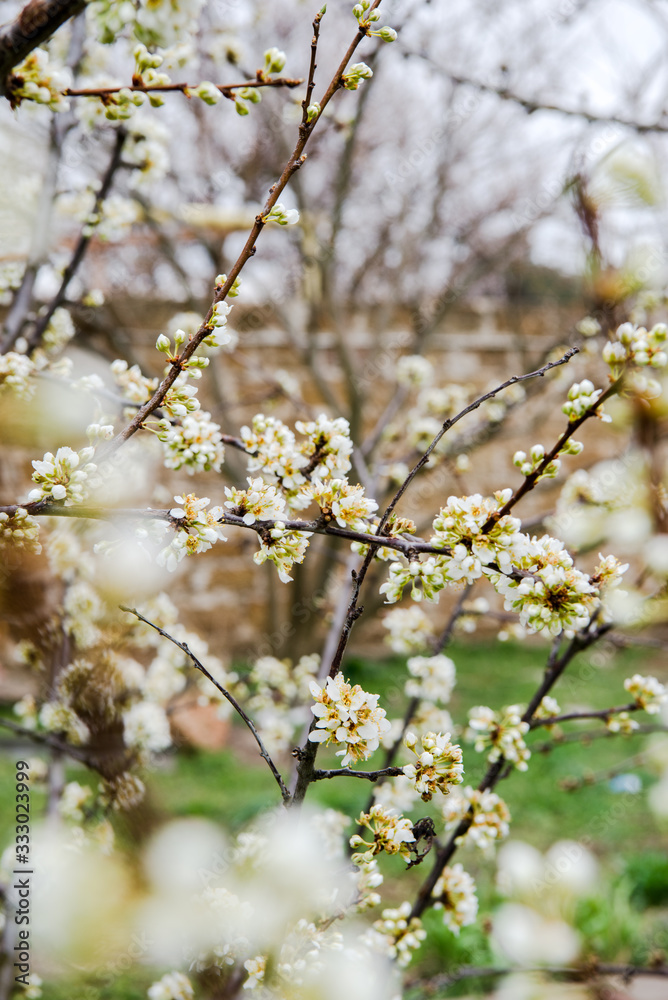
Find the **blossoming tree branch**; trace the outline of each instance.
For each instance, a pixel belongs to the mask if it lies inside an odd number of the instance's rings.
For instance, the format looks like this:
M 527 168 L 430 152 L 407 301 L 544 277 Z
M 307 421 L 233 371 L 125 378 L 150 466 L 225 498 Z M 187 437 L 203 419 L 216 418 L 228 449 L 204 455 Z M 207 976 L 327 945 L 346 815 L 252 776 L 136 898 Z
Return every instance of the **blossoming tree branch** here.
M 86 27 L 101 45 L 119 45 L 134 65 L 126 82 L 93 78 L 74 30 L 70 42 L 81 86 L 58 61 L 57 34 L 50 49 L 33 46 L 5 70 L 4 95 L 20 117 L 34 105 L 53 112 L 53 149 L 62 151 L 57 122 L 72 113 L 81 127 L 112 135 L 111 154 L 83 213 L 78 237 L 47 303 L 36 306 L 37 258 L 4 273 L 6 316 L 0 358 L 0 399 L 29 409 L 44 386 L 55 384 L 96 414 L 86 425 L 87 446 L 73 441 L 34 457 L 28 494 L 0 498 L 0 544 L 11 573 L 36 560 L 49 572 L 53 593 L 37 637 L 21 636 L 14 645 L 17 659 L 37 671 L 41 683 L 13 705 L 14 719 L 0 718 L 1 727 L 50 751 L 49 764 L 34 758 L 30 781 L 46 783 L 50 812 L 63 820 L 58 839 L 41 845 L 47 863 L 74 846 L 102 884 L 110 871 L 123 887 L 121 851 L 114 846 L 114 819 L 144 800 L 148 771 L 175 745 L 170 720 L 184 695 L 241 719 L 274 781 L 275 808 L 229 845 L 207 840 L 210 863 L 179 881 L 169 873 L 169 833 L 155 848 L 160 864 L 148 857 L 143 898 L 129 892 L 122 905 L 136 919 L 153 914 L 159 940 L 148 959 L 165 970 L 147 989 L 150 1000 L 240 996 L 242 990 L 283 998 L 324 996 L 330 975 L 358 996 L 398 996 L 400 970 L 409 965 L 428 935 L 422 917 L 433 908 L 454 936 L 478 919 L 475 879 L 454 856 L 466 845 L 489 855 L 509 833 L 510 811 L 496 789 L 507 777 L 530 770 L 532 732 L 548 728 L 558 753 L 560 725 L 591 719 L 620 739 L 638 729 L 637 717 L 658 718 L 667 690 L 653 675 L 634 673 L 601 707 L 561 709 L 558 686 L 580 654 L 629 625 L 637 631 L 659 619 L 666 586 L 666 559 L 649 560 L 632 584 L 634 618 L 620 616 L 628 565 L 607 550 L 594 562 L 571 551 L 560 535 L 580 502 L 604 511 L 625 510 L 624 490 L 602 489 L 594 474 L 568 468 L 585 447 L 573 436 L 585 427 L 604 437 L 615 403 L 647 410 L 661 397 L 668 358 L 668 327 L 661 321 L 582 319 L 568 345 L 558 344 L 534 371 L 516 372 L 480 394 L 453 384 L 431 388 L 432 366 L 420 351 L 401 353 L 392 375 L 397 399 L 415 401 L 407 421 L 394 403 L 355 441 L 348 418 L 296 402 L 302 412 L 292 423 L 259 411 L 246 425 L 221 427 L 203 407 L 198 389 L 214 359 L 233 358 L 239 337 L 229 317 L 268 229 L 299 225 L 300 211 L 283 203 L 318 135 L 328 130 L 343 91 L 365 91 L 374 75 L 367 62 L 352 62 L 360 46 L 396 41 L 397 30 L 381 22 L 381 0 L 361 0 L 349 14 L 354 33 L 327 85 L 321 88 L 316 71 L 326 7 L 314 15 L 307 72 L 283 77 L 287 57 L 276 45 L 264 51 L 262 68 L 236 83 L 174 83 L 164 67 L 179 61 L 171 50 L 202 3 L 96 3 L 87 4 Z M 164 177 L 166 152 L 152 118 L 170 100 L 231 101 L 244 120 L 268 92 L 300 95 L 293 145 L 230 267 L 210 282 L 207 314 L 184 313 L 156 338 L 157 378 L 122 357 L 106 364 L 104 373 L 78 373 L 69 351 L 76 327 L 71 316 L 85 258 L 128 208 L 110 193 L 124 172 L 133 191 Z M 129 578 L 116 583 L 112 601 L 100 579 L 119 564 L 156 566 L 161 581 L 234 535 L 255 536 L 254 565 L 268 564 L 287 588 L 322 536 L 348 551 L 345 575 L 337 576 L 324 648 L 290 660 L 262 654 L 242 673 L 179 623 L 177 589 L 165 588 L 134 608 Z M 547 657 L 540 681 L 528 703 L 474 706 L 465 720 L 453 721 L 447 708 L 455 683 L 455 665 L 445 651 L 458 627 L 497 614 L 514 635 L 546 639 Z M 472 449 L 545 382 L 561 396 L 560 431 L 511 455 L 516 481 L 493 492 L 442 496 L 434 489 L 427 523 L 416 491 L 439 463 L 456 456 L 458 474 L 466 470 L 463 423 Z M 357 622 L 389 604 L 382 621 L 391 649 L 405 661 L 405 714 L 391 719 L 381 696 L 350 680 L 346 652 Z M 138 503 L 128 483 L 148 456 L 157 456 L 167 475 L 210 476 L 210 497 L 172 488 L 167 506 Z M 309 809 L 314 787 L 335 779 L 369 783 L 368 805 L 355 817 Z M 409 898 L 366 919 L 382 905 L 383 855 L 394 856 L 424 874 Z M 556 509 L 536 534 L 522 520 L 524 498 L 560 475 L 567 475 Z M 666 542 L 665 492 L 655 451 L 646 468 L 657 534 Z M 64 778 L 63 757 L 81 762 L 100 780 L 97 789 Z M 454 607 L 438 633 L 423 607 L 453 593 Z M 242 477 L 222 487 L 226 444 L 245 465 Z M 483 754 L 487 767 L 478 785 L 465 784 L 468 760 Z M 182 830 L 179 855 L 200 851 L 199 835 Z M 49 22 L 51 31 L 83 7 L 74 3 Z M 585 359 L 594 373 L 572 379 L 565 373 Z M 157 920 L 161 899 L 176 922 Z M 41 984 L 36 973 L 26 986 L 39 997 Z M 0 997 L 9 996 L 5 957 Z M 14 901 L 4 903 L 10 931 Z M 4 955 L 14 947 L 8 930 Z M 81 295 L 95 308 L 93 291 Z

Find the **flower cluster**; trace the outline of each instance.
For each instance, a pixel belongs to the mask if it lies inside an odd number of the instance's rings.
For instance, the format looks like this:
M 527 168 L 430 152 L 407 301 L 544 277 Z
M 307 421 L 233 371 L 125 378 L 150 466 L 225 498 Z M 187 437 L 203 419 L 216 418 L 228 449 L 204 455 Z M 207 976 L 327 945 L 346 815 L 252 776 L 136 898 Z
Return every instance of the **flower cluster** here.
M 151 2 L 139 4 L 134 25 L 134 32 L 137 38 L 148 46 L 166 47 L 189 38 L 198 22 L 204 0 L 151 0 Z
M 433 367 L 427 359 L 420 355 L 408 355 L 400 358 L 397 363 L 396 372 L 397 381 L 400 385 L 411 386 L 420 386 L 428 383 L 431 379 L 433 375 Z
M 331 419 L 322 413 L 316 421 L 296 422 L 295 426 L 298 432 L 306 436 L 309 440 L 300 448 L 307 459 L 307 464 L 315 478 L 324 478 L 328 476 L 336 478 L 346 475 L 351 467 L 350 456 L 353 449 L 348 421 L 344 418 Z
M 111 373 L 124 398 L 133 403 L 140 404 L 147 402 L 157 387 L 158 380 L 146 378 L 142 373 L 138 365 L 129 366 L 125 360 L 117 359 L 110 366 Z
M 545 534 L 540 538 L 524 536 L 526 543 L 524 555 L 517 562 L 516 566 L 527 574 L 519 581 L 500 574 L 490 574 L 490 579 L 497 590 L 505 599 L 505 609 L 519 612 L 521 625 L 531 632 L 536 632 L 546 629 L 554 636 L 565 630 L 574 631 L 587 625 L 593 612 L 599 603 L 599 590 L 589 577 L 575 567 L 572 558 L 561 542 Z
M 233 306 L 224 300 L 216 302 L 213 307 L 211 316 L 208 321 L 207 327 L 211 329 L 211 333 L 204 339 L 203 343 L 210 348 L 215 348 L 226 347 L 230 349 L 236 345 L 236 334 L 227 328 L 228 318 L 230 312 Z
M 268 560 L 274 563 L 278 571 L 279 579 L 286 584 L 291 580 L 289 573 L 295 563 L 302 564 L 309 543 L 310 535 L 305 532 L 287 530 L 283 522 L 277 521 L 273 528 L 260 534 L 260 549 L 253 556 L 254 561 L 257 565 L 261 565 Z
M 524 451 L 517 451 L 513 457 L 513 463 L 524 476 L 533 475 L 545 460 L 545 450 L 542 445 L 537 444 L 532 447 L 528 456 Z M 559 472 L 561 465 L 560 458 L 553 458 L 545 467 L 536 480 L 538 482 L 545 478 L 554 478 Z M 584 446 L 579 442 L 568 440 L 558 454 L 563 455 L 567 454 L 574 455 L 580 454 Z
M 174 425 L 164 417 L 158 424 L 157 437 L 163 445 L 164 467 L 176 470 L 183 467 L 190 476 L 197 472 L 214 470 L 218 472 L 223 464 L 225 452 L 219 425 L 212 420 L 209 412 L 198 410 L 182 417 L 180 423 Z
M 135 165 L 129 180 L 129 186 L 134 189 L 146 187 L 163 179 L 169 169 L 169 159 L 167 147 L 171 133 L 164 124 L 155 120 L 149 116 L 138 115 L 128 126 L 130 133 L 124 145 L 123 160 Z
M 461 747 L 457 744 L 451 744 L 450 734 L 429 732 L 421 737 L 422 752 L 415 749 L 417 741 L 416 735 L 409 732 L 404 739 L 405 746 L 415 754 L 416 761 L 403 767 L 403 774 L 413 782 L 423 801 L 429 801 L 435 792 L 439 791 L 447 795 L 452 785 L 460 784 L 463 780 L 463 760 Z
M 308 718 L 308 710 L 305 703 L 309 697 L 309 684 L 317 673 L 320 661 L 318 654 L 302 656 L 294 665 L 290 659 L 280 660 L 273 656 L 263 656 L 256 661 L 243 683 L 236 685 L 237 698 L 243 693 L 248 699 L 248 710 L 252 712 L 258 729 L 270 753 L 284 752 L 293 745 L 295 729 L 304 726 Z M 346 824 L 350 821 L 344 817 Z
M 529 730 L 529 724 L 521 719 L 522 712 L 520 706 L 512 705 L 504 708 L 500 714 L 485 706 L 473 707 L 469 712 L 469 725 L 476 752 L 482 752 L 489 748 L 488 761 L 493 763 L 502 757 L 522 771 L 529 769 L 527 762 L 531 755 L 524 741 L 524 736 Z
M 361 62 L 351 65 L 341 78 L 344 87 L 349 90 L 357 90 L 359 86 L 364 80 L 369 79 L 373 76 L 373 72 L 365 63 Z
M 558 716 L 561 712 L 560 706 L 554 697 L 550 696 L 544 696 L 534 713 L 534 718 L 541 719 L 549 719 Z
M 169 417 L 175 419 L 181 418 L 200 409 L 200 403 L 197 397 L 197 388 L 187 382 L 188 377 L 194 373 L 189 370 L 181 372 L 167 392 L 162 403 L 162 408 Z
M 387 613 L 381 622 L 388 633 L 385 640 L 393 651 L 400 654 L 406 654 L 422 650 L 433 635 L 433 625 L 421 607 L 413 606 L 406 608 L 397 608 Z
M 89 461 L 94 453 L 94 448 L 88 447 L 77 452 L 65 446 L 58 449 L 55 455 L 49 452 L 45 454 L 42 460 L 33 460 L 32 465 L 35 470 L 32 477 L 33 481 L 38 484 L 38 488 L 31 490 L 28 497 L 32 501 L 48 500 L 64 501 L 65 506 L 81 503 L 85 498 L 91 485 L 91 478 L 98 467 Z
M 226 540 L 219 522 L 223 515 L 222 507 L 215 507 L 208 511 L 204 510 L 210 503 L 210 498 L 198 498 L 193 493 L 186 496 L 175 496 L 174 499 L 183 507 L 175 507 L 169 512 L 172 518 L 178 519 L 179 523 L 175 536 L 171 543 L 158 554 L 157 561 L 159 565 L 163 565 L 172 572 L 185 555 L 206 551 L 218 540 Z
M 595 408 L 597 401 L 602 394 L 602 390 L 596 389 L 590 380 L 586 379 L 579 383 L 574 383 L 569 390 L 567 400 L 562 406 L 562 410 L 568 417 L 570 422 L 574 421 Z M 607 422 L 611 421 L 610 417 L 598 411 L 597 415 Z
M 263 223 L 274 222 L 282 226 L 293 225 L 299 222 L 299 213 L 297 209 L 293 209 L 287 210 L 282 203 L 277 203 L 263 219 Z
M 353 8 L 353 13 L 361 27 L 368 28 L 370 24 L 379 21 L 382 14 L 377 10 L 372 10 L 369 14 L 366 13 L 371 4 L 369 0 L 360 0 Z M 370 36 L 377 36 L 386 42 L 392 42 L 396 40 L 397 36 L 397 32 L 391 28 L 386 26 L 380 29 L 367 31 Z
M 69 80 L 66 72 L 49 65 L 49 54 L 45 49 L 36 48 L 13 71 L 10 76 L 8 94 L 13 107 L 20 105 L 22 101 L 27 100 L 47 106 L 51 111 L 66 111 L 70 104 L 61 92 L 68 86 Z
M 253 419 L 251 427 L 242 426 L 240 435 L 249 455 L 248 472 L 260 471 L 265 475 L 273 476 L 286 492 L 289 504 L 299 510 L 309 505 L 310 497 L 299 493 L 299 487 L 311 479 L 342 478 L 351 468 L 349 457 L 352 451 L 348 422 L 343 418 L 331 420 L 322 413 L 316 421 L 296 422 L 296 430 L 308 439 L 298 445 L 293 431 L 278 419 L 258 414 Z
M 30 399 L 34 391 L 34 384 L 30 378 L 35 369 L 34 363 L 25 355 L 13 351 L 0 355 L 0 390 L 5 389 L 12 390 L 19 398 Z
M 494 845 L 507 836 L 509 831 L 510 813 L 504 801 L 495 793 L 489 790 L 480 791 L 470 786 L 460 789 L 454 789 L 442 807 L 442 814 L 447 829 L 454 829 L 466 816 L 470 816 L 470 825 L 467 831 L 456 840 L 458 844 L 470 843 L 484 850 Z
M 136 748 L 153 752 L 159 752 L 168 748 L 172 742 L 168 717 L 163 708 L 154 702 L 148 701 L 140 701 L 131 706 L 127 711 L 123 713 L 124 741 L 127 747 Z
M 440 591 L 445 587 L 448 580 L 444 563 L 445 557 L 430 557 L 424 560 L 413 559 L 409 562 L 405 557 L 401 557 L 392 561 L 388 575 L 388 579 L 380 587 L 380 593 L 385 595 L 386 603 L 395 603 L 401 599 L 405 587 L 410 585 L 412 599 L 419 602 L 424 598 L 430 601 L 437 601 Z
M 650 714 L 659 714 L 661 706 L 668 698 L 668 689 L 652 675 L 644 676 L 636 674 L 624 681 L 624 686 L 638 705 Z
M 603 358 L 611 368 L 614 376 L 618 377 L 625 365 L 631 363 L 639 367 L 665 368 L 668 363 L 668 353 L 666 349 L 666 343 L 668 336 L 668 328 L 664 323 L 655 324 L 649 331 L 643 327 L 637 327 L 631 323 L 624 323 L 616 330 L 616 340 L 607 343 L 603 349 Z
M 373 805 L 369 813 L 362 813 L 357 820 L 358 825 L 369 830 L 372 836 L 371 844 L 357 833 L 350 838 L 350 845 L 353 849 L 365 847 L 366 851 L 352 854 L 353 864 L 360 865 L 369 863 L 375 856 L 383 851 L 391 855 L 398 854 L 406 860 L 410 858 L 409 844 L 415 842 L 415 838 L 410 820 L 385 809 L 380 805 Z
M 260 471 L 266 476 L 273 476 L 287 490 L 294 490 L 307 480 L 301 471 L 307 464 L 308 460 L 297 448 L 294 432 L 281 421 L 273 417 L 267 417 L 263 414 L 257 414 L 252 421 L 252 427 L 242 426 L 240 436 L 249 455 L 248 472 Z
M 326 481 L 318 480 L 304 485 L 301 489 L 301 494 L 316 502 L 320 508 L 323 516 L 327 520 L 334 518 L 341 527 L 347 527 L 360 531 L 368 530 L 367 519 L 379 508 L 375 500 L 364 497 L 364 487 L 358 484 L 354 486 L 341 479 L 332 479 Z
M 475 883 L 473 879 L 463 868 L 461 864 L 457 863 L 451 867 L 445 867 L 432 891 L 434 909 L 443 911 L 443 922 L 452 932 L 458 935 L 461 928 L 472 924 L 477 917 L 478 907 Z
M 628 712 L 622 712 L 618 714 L 611 716 L 605 719 L 605 725 L 609 732 L 616 733 L 620 733 L 624 735 L 630 735 L 639 728 L 639 723 L 631 718 Z
M 407 669 L 412 679 L 407 680 L 405 684 L 405 691 L 408 697 L 413 698 L 425 699 L 434 702 L 439 701 L 444 703 L 448 702 L 455 683 L 455 666 L 453 661 L 443 653 L 431 657 L 419 656 L 409 658 L 407 662 Z
M 472 582 L 481 575 L 483 567 L 495 562 L 503 573 L 509 572 L 513 562 L 524 553 L 526 537 L 519 532 L 520 520 L 508 515 L 497 518 L 497 514 L 512 496 L 512 489 L 494 492 L 494 497 L 483 497 L 479 494 L 460 498 L 451 496 L 433 523 L 434 534 L 431 540 L 436 547 L 452 546 L 452 559 L 446 563 L 448 577 L 453 580 L 462 579 Z M 482 532 L 483 528 L 492 517 L 496 519 L 488 531 Z
M 311 681 L 309 690 L 317 703 L 311 709 L 317 721 L 308 738 L 313 742 L 328 744 L 334 742 L 345 746 L 336 755 L 342 757 L 341 766 L 346 767 L 352 762 L 367 759 L 378 747 L 383 736 L 391 727 L 384 709 L 378 707 L 378 696 L 366 692 L 358 685 L 351 687 L 340 674 L 333 678 L 329 677 L 322 688 L 316 681 Z
M 244 523 L 250 526 L 257 520 L 270 520 L 279 519 L 285 515 L 285 501 L 274 485 L 267 484 L 259 477 L 254 479 L 249 477 L 247 481 L 250 487 L 246 490 L 225 487 L 225 493 L 228 498 L 225 502 L 224 506 L 237 516 L 241 517 Z
M 39 524 L 34 518 L 30 516 L 24 508 L 19 507 L 12 516 L 4 512 L 0 512 L 0 551 L 6 544 L 30 552 L 38 553 L 42 550 L 39 540 Z
M 395 959 L 400 968 L 404 968 L 410 963 L 413 952 L 418 949 L 427 936 L 420 919 L 416 917 L 411 917 L 411 902 L 405 901 L 397 909 L 386 909 L 382 911 L 380 919 L 374 922 L 373 927 L 377 932 L 386 938 L 387 951 L 391 958 Z
M 55 352 L 60 350 L 75 336 L 75 328 L 71 315 L 67 309 L 60 307 L 55 310 L 43 334 L 41 343 L 43 348 L 48 352 Z

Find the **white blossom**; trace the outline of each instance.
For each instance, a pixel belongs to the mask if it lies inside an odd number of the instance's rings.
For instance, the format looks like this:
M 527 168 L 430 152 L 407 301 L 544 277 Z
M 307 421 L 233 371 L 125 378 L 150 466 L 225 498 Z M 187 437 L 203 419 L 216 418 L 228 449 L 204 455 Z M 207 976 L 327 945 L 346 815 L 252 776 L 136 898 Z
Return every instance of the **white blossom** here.
M 638 705 L 650 714 L 659 714 L 661 706 L 668 698 L 668 691 L 664 685 L 651 675 L 645 676 L 636 674 L 624 681 L 624 686 Z
M 132 706 L 123 714 L 124 736 L 125 743 L 129 747 L 137 747 L 156 752 L 164 750 L 172 744 L 169 722 L 163 708 L 155 703 L 147 701 L 141 701 Z
M 461 864 L 457 863 L 451 867 L 445 867 L 432 891 L 433 905 L 434 909 L 443 911 L 443 922 L 452 932 L 458 935 L 461 928 L 474 923 L 477 916 L 478 906 L 475 883 L 473 879 L 463 868 Z
M 357 833 L 350 838 L 350 846 L 356 851 L 351 858 L 356 865 L 366 864 L 383 851 L 389 854 L 398 854 L 406 860 L 410 858 L 409 844 L 416 842 L 410 819 L 389 812 L 379 805 L 374 805 L 368 814 L 363 812 L 356 822 L 370 832 L 372 839 L 371 843 Z M 359 847 L 367 850 L 357 851 Z
M 389 633 L 385 640 L 393 651 L 400 654 L 405 654 L 423 650 L 432 636 L 434 631 L 432 623 L 421 608 L 413 605 L 407 608 L 398 608 L 388 612 L 382 619 L 382 623 Z
M 274 527 L 260 536 L 260 550 L 255 553 L 253 557 L 255 564 L 261 565 L 268 560 L 274 563 L 278 571 L 279 579 L 285 583 L 292 581 L 289 572 L 295 563 L 302 564 L 309 542 L 310 534 L 303 532 L 286 530 L 284 522 L 277 521 Z
M 224 504 L 231 512 L 240 517 L 246 525 L 252 525 L 257 520 L 270 520 L 279 519 L 285 516 L 285 500 L 274 485 L 267 484 L 259 477 L 254 479 L 249 477 L 247 481 L 250 487 L 246 490 L 225 487 L 225 493 L 228 498 Z
M 422 748 L 420 752 L 416 749 L 417 737 L 409 731 L 404 738 L 405 746 L 415 754 L 416 760 L 403 767 L 403 774 L 413 782 L 423 801 L 429 801 L 437 790 L 447 795 L 451 786 L 463 782 L 463 760 L 461 747 L 450 742 L 450 733 L 441 733 L 427 732 L 421 739 Z
M 32 360 L 25 355 L 13 351 L 0 355 L 0 390 L 12 390 L 19 398 L 30 399 L 33 395 L 35 386 L 31 376 L 35 370 L 35 366 Z
M 163 565 L 172 572 L 185 555 L 207 551 L 218 540 L 227 540 L 219 523 L 223 513 L 221 507 L 215 507 L 208 511 L 204 510 L 210 502 L 209 498 L 199 498 L 192 494 L 185 496 L 175 496 L 174 499 L 184 506 L 171 509 L 170 515 L 181 520 L 174 537 L 168 546 L 159 553 L 157 559 L 158 565 Z
M 470 816 L 471 823 L 466 833 L 457 838 L 457 844 L 470 843 L 484 850 L 494 845 L 507 836 L 509 831 L 510 813 L 504 801 L 495 793 L 488 789 L 480 791 L 470 786 L 460 789 L 455 787 L 447 797 L 442 807 L 442 814 L 447 830 L 455 829 L 465 817 Z
M 148 1000 L 193 1000 L 195 995 L 194 990 L 187 976 L 180 972 L 175 971 L 166 974 L 158 981 L 153 983 L 149 988 L 147 994 Z
M 407 662 L 407 669 L 412 679 L 407 680 L 405 684 L 405 691 L 408 696 L 433 701 L 448 702 L 455 683 L 455 666 L 452 660 L 444 654 L 440 654 L 430 657 L 420 656 L 409 658 Z
M 367 693 L 358 685 L 352 687 L 340 674 L 333 678 L 329 677 L 322 687 L 314 680 L 310 682 L 310 689 L 316 703 L 311 709 L 317 720 L 316 727 L 309 735 L 309 741 L 344 744 L 344 749 L 337 751 L 337 755 L 342 757 L 341 766 L 346 767 L 352 762 L 367 759 L 378 747 L 383 734 L 391 727 L 384 709 L 378 707 L 379 696 Z
M 83 501 L 88 494 L 88 482 L 98 467 L 89 461 L 95 452 L 91 446 L 77 452 L 66 446 L 58 449 L 55 455 L 47 451 L 42 460 L 32 460 L 34 471 L 32 478 L 40 487 L 30 491 L 29 498 L 33 501 L 48 500 L 65 502 L 66 507 Z
M 524 741 L 524 736 L 529 730 L 529 724 L 521 720 L 522 710 L 517 704 L 505 707 L 499 715 L 486 706 L 477 706 L 469 710 L 469 724 L 476 751 L 481 752 L 489 748 L 488 761 L 493 763 L 502 757 L 522 771 L 527 770 L 528 766 L 527 762 L 531 755 Z
M 30 552 L 41 553 L 41 545 L 39 541 L 39 525 L 36 519 L 30 516 L 25 508 L 19 507 L 12 516 L 4 512 L 0 512 L 0 552 L 4 546 L 10 546 Z
M 387 943 L 387 955 L 396 960 L 399 967 L 404 968 L 410 963 L 414 951 L 418 949 L 427 936 L 420 919 L 416 917 L 411 917 L 411 902 L 405 901 L 397 908 L 383 910 L 380 919 L 374 922 L 373 926 L 376 932 L 385 938 Z

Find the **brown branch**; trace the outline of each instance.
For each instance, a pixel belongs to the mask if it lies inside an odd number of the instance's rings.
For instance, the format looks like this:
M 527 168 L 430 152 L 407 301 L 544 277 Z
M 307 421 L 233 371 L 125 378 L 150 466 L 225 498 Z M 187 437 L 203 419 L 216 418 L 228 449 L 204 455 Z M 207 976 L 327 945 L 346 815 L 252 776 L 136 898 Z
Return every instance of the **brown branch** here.
M 61 92 L 65 97 L 96 97 L 105 98 L 123 91 L 147 93 L 158 92 L 178 92 L 185 93 L 188 97 L 192 96 L 188 91 L 195 91 L 198 85 L 183 83 L 155 84 L 147 84 L 134 82 L 130 85 L 125 85 L 94 88 L 67 88 Z M 295 88 L 303 82 L 302 78 L 296 78 L 275 77 L 277 78 L 256 79 L 239 83 L 229 84 L 213 84 L 224 96 L 233 99 L 235 90 L 247 88 L 278 87 Z
M 320 23 L 326 11 L 326 7 L 323 7 L 316 15 L 313 22 L 313 34 L 311 44 L 311 50 L 310 63 L 305 97 L 302 103 L 302 126 L 308 125 L 308 107 L 310 106 L 315 83 L 315 77 L 317 49 L 319 39 Z
M 593 404 L 579 417 L 569 422 L 565 430 L 551 450 L 547 453 L 534 471 L 524 478 L 522 483 L 501 509 L 492 514 L 480 531 L 488 533 L 500 519 L 510 512 L 520 499 L 532 490 L 551 462 L 557 457 L 568 440 L 588 419 L 599 415 L 598 411 L 605 401 L 620 391 L 623 380 L 623 375 L 609 386 Z
M 436 446 L 443 436 L 460 420 L 469 413 L 475 410 L 486 401 L 512 385 L 538 377 L 544 377 L 547 371 L 567 363 L 575 354 L 579 353 L 578 348 L 572 347 L 557 362 L 549 362 L 540 369 L 521 376 L 514 376 L 494 389 L 478 398 L 453 417 L 445 421 L 442 427 L 420 459 L 399 488 L 386 510 L 379 528 L 379 533 L 393 512 L 397 504 L 416 475 L 428 462 L 430 456 Z M 489 530 L 486 525 L 482 530 Z
M 86 0 L 29 0 L 15 20 L 0 27 L 0 96 L 7 96 L 11 70 L 25 59 L 38 46 L 52 36 L 61 25 L 83 11 L 86 5 Z
M 345 776 L 359 778 L 375 782 L 384 777 L 398 776 L 403 774 L 403 768 L 396 766 L 382 768 L 375 771 L 356 771 L 344 767 L 339 769 L 325 770 L 314 769 L 312 780 L 315 781 L 334 778 L 340 776 Z
M 290 793 L 277 769 L 252 721 L 230 692 L 223 687 L 192 652 L 186 642 L 181 642 L 133 608 L 126 606 L 120 605 L 121 610 L 133 615 L 141 621 L 148 625 L 183 651 L 192 662 L 196 669 L 200 671 L 229 702 L 245 723 L 251 732 L 260 750 L 260 755 L 267 763 L 280 789 L 284 804 L 290 803 Z
M 272 187 L 264 206 L 258 215 L 242 250 L 222 286 L 216 289 L 213 302 L 200 328 L 171 366 L 170 370 L 148 402 L 141 407 L 133 419 L 110 443 L 98 460 L 105 460 L 141 428 L 147 417 L 162 404 L 166 395 L 183 369 L 184 363 L 188 361 L 211 331 L 209 325 L 215 306 L 220 302 L 224 301 L 244 266 L 255 253 L 257 240 L 265 225 L 265 218 L 274 206 L 293 175 L 303 164 L 306 158 L 304 150 L 316 124 L 315 120 L 310 123 L 300 125 L 297 143 L 278 180 Z M 356 49 L 369 32 L 361 26 L 355 36 L 320 102 L 321 110 L 325 108 L 336 92 L 342 85 L 342 78 L 346 68 Z M 381 0 L 374 0 L 370 10 L 378 6 Z

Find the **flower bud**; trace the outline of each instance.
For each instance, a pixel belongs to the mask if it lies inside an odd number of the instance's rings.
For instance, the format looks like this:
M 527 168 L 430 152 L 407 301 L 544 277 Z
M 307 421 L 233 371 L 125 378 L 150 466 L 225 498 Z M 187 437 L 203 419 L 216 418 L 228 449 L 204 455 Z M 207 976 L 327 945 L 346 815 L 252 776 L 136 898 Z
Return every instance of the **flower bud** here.
M 157 339 L 156 344 L 156 348 L 159 352 L 167 354 L 171 352 L 171 343 L 168 337 L 164 334 L 160 334 Z
M 286 54 L 274 46 L 264 53 L 265 67 L 265 71 L 270 74 L 275 73 L 280 73 L 284 68 L 286 61 Z
M 222 94 L 216 85 L 208 81 L 203 81 L 192 93 L 201 99 L 208 105 L 213 105 L 219 102 L 222 98 Z

